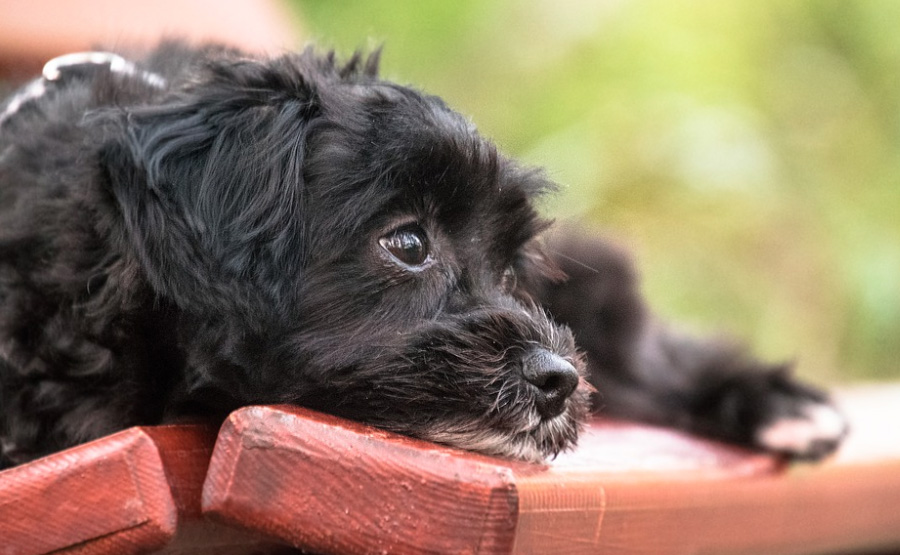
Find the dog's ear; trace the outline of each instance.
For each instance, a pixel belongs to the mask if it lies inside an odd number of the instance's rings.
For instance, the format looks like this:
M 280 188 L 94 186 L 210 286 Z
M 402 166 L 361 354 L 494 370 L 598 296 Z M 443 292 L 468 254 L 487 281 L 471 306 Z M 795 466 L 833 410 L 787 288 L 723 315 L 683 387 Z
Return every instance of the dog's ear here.
M 514 295 L 529 302 L 535 302 L 547 285 L 561 282 L 566 279 L 566 275 L 548 252 L 542 237 L 536 237 L 525 243 L 519 250 L 512 264 L 512 269 L 516 277 L 515 282 Z
M 273 92 L 273 83 L 266 83 L 269 89 L 246 86 L 216 86 L 168 104 L 121 113 L 100 152 L 100 163 L 125 230 L 123 247 L 133 252 L 155 293 L 186 309 L 221 312 L 258 310 L 261 302 L 278 305 L 299 276 L 303 253 L 303 170 L 306 141 L 312 120 L 318 117 L 313 93 L 294 82 L 291 94 Z

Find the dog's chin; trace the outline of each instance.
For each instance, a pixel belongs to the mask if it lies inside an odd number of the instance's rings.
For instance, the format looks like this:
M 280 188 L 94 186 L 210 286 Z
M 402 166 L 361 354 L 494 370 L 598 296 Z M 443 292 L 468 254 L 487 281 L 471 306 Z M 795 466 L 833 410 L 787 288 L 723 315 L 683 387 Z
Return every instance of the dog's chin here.
M 542 418 L 535 413 L 528 420 L 519 431 L 511 431 L 485 425 L 484 421 L 474 420 L 450 422 L 416 433 L 419 437 L 440 444 L 493 456 L 538 463 L 542 462 L 574 447 L 582 425 L 583 416 L 581 408 L 573 403 L 557 416 L 552 418 Z

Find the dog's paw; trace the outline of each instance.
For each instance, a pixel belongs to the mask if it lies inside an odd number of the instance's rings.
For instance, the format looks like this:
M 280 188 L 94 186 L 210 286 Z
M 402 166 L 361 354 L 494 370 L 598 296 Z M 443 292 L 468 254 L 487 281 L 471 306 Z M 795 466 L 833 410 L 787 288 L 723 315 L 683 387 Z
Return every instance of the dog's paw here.
M 732 367 L 729 379 L 703 399 L 706 409 L 697 431 L 746 447 L 796 460 L 817 461 L 831 454 L 839 447 L 849 428 L 846 418 L 825 392 L 795 379 L 791 374 L 789 366 L 766 367 L 757 366 Z
M 797 390 L 789 392 L 783 391 L 774 394 L 769 398 L 766 417 L 759 425 L 754 436 L 755 444 L 763 450 L 801 460 L 819 460 L 835 451 L 848 431 L 848 423 L 842 413 L 824 397 L 805 395 Z
M 754 441 L 764 450 L 788 455 L 794 458 L 816 460 L 828 455 L 838 447 L 848 430 L 847 422 L 841 413 L 831 405 L 825 403 L 809 402 L 799 409 L 799 414 L 785 414 L 766 424 L 757 431 Z

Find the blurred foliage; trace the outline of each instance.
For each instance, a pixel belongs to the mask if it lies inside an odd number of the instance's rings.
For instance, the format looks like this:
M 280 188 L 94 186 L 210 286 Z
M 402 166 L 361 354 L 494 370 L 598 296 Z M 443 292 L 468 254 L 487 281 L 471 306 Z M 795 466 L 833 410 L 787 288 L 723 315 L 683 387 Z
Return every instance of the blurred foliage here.
M 900 3 L 889 0 L 864 2 L 755 0 L 720 2 L 533 0 L 457 0 L 453 2 L 294 0 L 310 40 L 346 52 L 384 45 L 383 74 L 446 98 L 507 152 L 546 169 L 564 188 L 545 208 L 552 216 L 600 229 L 635 251 L 651 303 L 666 317 L 702 330 L 722 329 L 744 337 L 762 354 L 773 359 L 797 358 L 800 372 L 821 380 L 900 377 L 900 31 Z

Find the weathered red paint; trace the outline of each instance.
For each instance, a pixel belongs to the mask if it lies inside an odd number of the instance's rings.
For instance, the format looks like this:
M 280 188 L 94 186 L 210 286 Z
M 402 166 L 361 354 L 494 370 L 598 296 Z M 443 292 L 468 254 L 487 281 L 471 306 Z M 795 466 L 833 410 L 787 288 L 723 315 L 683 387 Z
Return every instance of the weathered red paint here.
M 883 387 L 842 396 L 855 430 L 836 457 L 822 465 L 785 468 L 776 460 L 663 429 L 599 420 L 588 425 L 578 449 L 542 466 L 492 459 L 402 437 L 296 407 L 251 407 L 232 414 L 221 431 L 213 453 L 214 429 L 198 425 L 135 428 L 0 473 L 0 554 L 76 553 L 91 554 L 145 553 L 230 555 L 283 552 L 288 544 L 321 553 L 596 553 L 631 554 L 860 552 L 900 548 L 900 432 L 895 425 L 900 414 L 900 387 Z
M 623 554 L 756 553 L 779 554 L 870 550 L 900 546 L 900 438 L 895 427 L 873 426 L 873 421 L 897 421 L 900 387 L 888 394 L 845 396 L 845 406 L 852 422 L 867 423 L 855 431 L 837 457 L 823 465 L 788 468 L 773 458 L 662 429 L 598 420 L 591 423 L 581 438 L 578 449 L 545 465 L 530 465 L 488 458 L 409 439 L 294 407 L 251 407 L 233 413 L 221 430 L 204 487 L 203 510 L 218 521 L 257 532 L 318 553 L 486 553 Z
M 174 426 L 153 428 L 133 428 L 32 462 L 0 473 L 0 553 L 22 555 L 52 552 L 90 554 L 113 554 L 147 552 L 165 546 L 175 535 L 181 506 L 198 515 L 196 487 L 198 470 L 202 480 L 214 438 L 214 431 L 200 426 Z
M 772 459 L 667 431 L 598 420 L 585 432 L 580 449 L 546 466 L 519 463 L 480 456 L 398 436 L 302 409 L 286 407 L 252 407 L 235 412 L 222 428 L 204 488 L 203 510 L 223 522 L 248 528 L 317 553 L 507 553 L 524 548 L 521 538 L 530 537 L 532 543 L 546 537 L 541 530 L 561 535 L 551 549 L 584 541 L 596 543 L 597 528 L 607 505 L 603 479 L 676 476 L 683 480 L 759 475 L 774 472 L 777 465 Z

